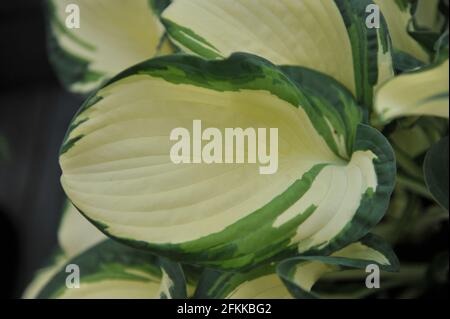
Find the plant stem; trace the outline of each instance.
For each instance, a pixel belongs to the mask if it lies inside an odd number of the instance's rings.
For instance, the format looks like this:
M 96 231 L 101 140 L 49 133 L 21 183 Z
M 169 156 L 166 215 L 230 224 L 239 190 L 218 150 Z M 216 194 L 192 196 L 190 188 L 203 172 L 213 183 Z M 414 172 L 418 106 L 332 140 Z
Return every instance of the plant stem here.
M 423 171 L 421 167 L 420 167 L 407 155 L 397 147 L 394 146 L 394 148 L 396 155 L 398 165 L 407 173 L 412 177 L 416 178 L 421 181 L 424 181 Z
M 397 178 L 397 184 L 404 187 L 409 190 L 426 198 L 430 200 L 435 201 L 434 200 L 424 183 L 420 183 L 420 182 L 408 177 L 400 175 L 398 175 Z

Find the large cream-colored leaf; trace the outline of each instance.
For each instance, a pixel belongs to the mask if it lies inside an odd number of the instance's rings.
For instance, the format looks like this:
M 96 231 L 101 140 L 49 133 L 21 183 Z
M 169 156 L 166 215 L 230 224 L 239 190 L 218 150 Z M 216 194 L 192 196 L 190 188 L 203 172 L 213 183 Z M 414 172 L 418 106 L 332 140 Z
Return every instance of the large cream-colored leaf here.
M 370 107 L 372 103 L 372 89 L 393 75 L 390 46 L 386 28 L 383 19 L 379 29 L 366 27 L 366 7 L 374 2 L 367 0 L 278 0 L 177 0 L 163 12 L 163 21 L 173 41 L 181 48 L 207 58 L 220 58 L 227 57 L 234 52 L 249 52 L 266 58 L 276 64 L 303 66 L 328 74 L 343 84 L 357 96 L 358 100 Z
M 380 220 L 385 211 L 394 180 L 394 161 L 390 147 L 379 132 L 361 124 L 361 112 L 348 91 L 332 79 L 318 73 L 300 68 L 279 68 L 260 58 L 246 54 L 237 54 L 224 61 L 205 61 L 199 58 L 180 55 L 151 60 L 125 72 L 88 100 L 74 120 L 61 153 L 60 162 L 63 171 L 62 184 L 71 201 L 101 230 L 126 243 L 187 262 L 234 269 L 257 263 L 284 251 L 329 251 L 358 239 Z M 261 175 L 256 164 L 174 164 L 169 155 L 174 142 L 169 139 L 172 130 L 181 126 L 192 132 L 193 120 L 201 120 L 203 127 L 215 127 L 222 131 L 226 128 L 278 128 L 278 169 L 273 175 Z M 326 82 L 330 89 L 324 93 L 320 88 Z

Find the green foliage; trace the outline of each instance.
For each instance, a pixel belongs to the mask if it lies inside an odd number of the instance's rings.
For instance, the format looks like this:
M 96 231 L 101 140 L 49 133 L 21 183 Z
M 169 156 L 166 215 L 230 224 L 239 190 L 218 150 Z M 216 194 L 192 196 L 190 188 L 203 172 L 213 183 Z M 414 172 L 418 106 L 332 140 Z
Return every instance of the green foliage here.
M 365 298 L 370 296 L 415 297 L 423 295 L 431 285 L 448 285 L 448 253 L 439 248 L 428 260 L 413 264 L 409 258 L 399 261 L 394 252 L 405 247 L 420 254 L 422 245 L 448 221 L 448 85 L 448 73 L 442 71 L 448 63 L 448 1 L 430 0 L 367 0 L 336 0 L 320 7 L 312 0 L 287 0 L 275 5 L 273 0 L 264 0 L 238 3 L 243 0 L 196 0 L 188 1 L 148 0 L 144 4 L 161 27 L 154 30 L 160 48 L 170 39 L 167 53 L 183 53 L 154 58 L 154 51 L 116 71 L 115 62 L 99 76 L 90 67 L 106 57 L 97 52 L 90 62 L 63 48 L 68 36 L 52 5 L 49 11 L 49 43 L 52 61 L 66 86 L 90 83 L 90 87 L 78 87 L 83 92 L 97 90 L 83 105 L 70 126 L 60 154 L 63 187 L 78 211 L 109 238 L 98 243 L 99 238 L 88 234 L 99 230 L 80 222 L 62 223 L 60 241 L 62 255 L 34 287 L 39 297 L 52 298 L 65 294 L 63 265 L 74 262 L 86 268 L 81 282 L 94 284 L 85 293 L 109 294 L 101 286 L 106 281 L 113 291 L 124 292 L 129 285 L 154 283 L 154 297 L 169 298 L 293 297 L 298 298 Z M 153 164 L 159 148 L 141 141 L 156 140 L 168 132 L 157 130 L 169 121 L 181 122 L 193 114 L 212 119 L 225 127 L 250 113 L 252 119 L 261 119 L 273 125 L 281 114 L 289 114 L 280 126 L 292 130 L 283 139 L 289 145 L 301 144 L 296 169 L 285 176 L 297 175 L 288 188 L 264 195 L 266 201 L 227 224 L 229 212 L 217 204 L 201 215 L 203 195 L 226 196 L 228 189 L 218 188 L 230 182 L 223 175 L 194 180 L 205 172 L 197 170 L 184 175 L 171 168 L 156 175 Z M 365 266 L 377 264 L 382 270 L 383 288 L 375 292 L 364 288 Z M 383 6 L 380 29 L 368 29 L 363 18 L 368 4 Z M 345 192 L 331 203 L 326 201 L 335 193 L 353 186 L 353 176 L 360 176 L 361 189 L 354 200 Z M 95 242 L 85 252 L 70 243 L 80 232 Z M 235 196 L 227 198 L 238 208 L 243 196 L 238 191 L 250 178 L 228 186 Z M 255 183 L 253 188 L 244 190 L 247 203 L 259 195 L 257 186 L 278 182 L 270 179 Z M 326 53 L 326 43 L 337 43 L 351 58 Z M 326 150 L 326 157 L 294 138 L 299 136 Z M 293 207 L 299 210 L 289 221 L 278 225 L 279 218 Z M 0 137 L 0 160 L 8 155 L 6 141 Z M 307 25 L 299 18 L 287 19 L 292 14 L 307 14 L 311 19 Z M 195 185 L 208 181 L 208 194 L 196 191 Z M 277 107 L 259 112 L 269 97 Z M 342 178 L 322 179 L 329 168 Z M 154 147 L 152 155 L 138 153 L 149 145 Z M 160 203 L 171 203 L 167 209 L 152 209 Z M 246 10 L 235 11 L 234 4 L 243 6 Z M 105 15 L 102 21 L 108 26 L 111 18 Z M 300 120 L 294 126 L 289 121 L 297 116 Z M 83 34 L 90 42 L 97 38 Z M 182 192 L 191 187 L 188 197 Z M 132 30 L 139 34 L 139 25 Z

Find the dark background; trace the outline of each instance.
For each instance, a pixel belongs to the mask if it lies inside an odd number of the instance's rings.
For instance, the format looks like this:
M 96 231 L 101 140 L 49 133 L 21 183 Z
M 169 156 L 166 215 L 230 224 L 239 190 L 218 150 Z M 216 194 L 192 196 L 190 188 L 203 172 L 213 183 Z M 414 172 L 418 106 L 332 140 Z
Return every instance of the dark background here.
M 7 161 L 0 161 L 0 243 L 2 251 L 0 255 L 0 271 L 1 277 L 0 298 L 20 297 L 25 287 L 31 280 L 35 271 L 44 265 L 46 260 L 56 247 L 56 232 L 64 199 L 63 192 L 59 184 L 60 170 L 58 164 L 58 150 L 69 122 L 79 105 L 80 99 L 65 92 L 59 84 L 47 60 L 44 10 L 40 0 L 15 0 L 13 1 L 0 1 L 0 36 L 1 42 L 0 61 L 0 135 L 7 138 L 9 149 Z

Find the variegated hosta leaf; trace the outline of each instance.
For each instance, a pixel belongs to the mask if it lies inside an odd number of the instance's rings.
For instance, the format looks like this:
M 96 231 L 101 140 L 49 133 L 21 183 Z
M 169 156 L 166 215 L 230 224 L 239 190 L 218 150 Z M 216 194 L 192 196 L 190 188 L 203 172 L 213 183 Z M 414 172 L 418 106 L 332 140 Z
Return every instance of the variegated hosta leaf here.
M 101 242 L 107 240 L 107 237 L 104 235 L 84 217 L 77 210 L 72 204 L 68 202 L 64 210 L 58 234 L 58 238 L 60 249 L 50 261 L 49 265 L 38 271 L 32 281 L 28 286 L 23 294 L 23 298 L 28 299 L 36 298 L 39 293 L 47 284 L 52 278 L 56 274 L 73 258 L 84 252 L 90 248 L 95 246 Z M 185 275 L 188 297 L 193 295 L 198 279 L 201 270 L 192 266 L 183 265 L 183 271 Z
M 128 244 L 190 263 L 201 264 L 224 269 L 233 269 L 248 266 L 265 261 L 279 254 L 313 251 L 320 254 L 337 249 L 364 236 L 381 218 L 385 212 L 394 183 L 395 163 L 391 147 L 381 133 L 361 123 L 361 112 L 348 91 L 332 79 L 313 71 L 297 67 L 278 68 L 262 58 L 247 54 L 236 54 L 225 60 L 208 61 L 192 56 L 177 55 L 149 60 L 121 74 L 90 98 L 81 109 L 71 126 L 61 152 L 60 163 L 63 171 L 62 184 L 70 200 L 102 231 Z M 170 157 L 171 143 L 169 136 L 174 128 L 182 127 L 192 132 L 193 120 L 201 120 L 203 127 L 216 127 L 222 132 L 225 128 L 278 128 L 278 171 L 271 175 L 260 175 L 257 164 L 174 164 Z M 323 84 L 328 90 L 321 90 Z
M 52 298 L 65 299 L 98 299 L 121 298 L 125 299 L 176 298 L 186 298 L 186 287 L 183 272 L 180 265 L 135 249 L 130 248 L 110 240 L 106 240 L 83 253 L 62 264 L 54 275 L 39 292 L 36 298 L 43 299 Z M 66 265 L 74 265 L 78 267 L 80 276 L 79 289 L 66 284 L 70 273 L 66 271 Z
M 422 69 L 418 71 L 403 74 L 391 80 L 381 87 L 377 93 L 375 101 L 375 109 L 381 121 L 388 122 L 397 118 L 409 116 L 419 116 L 423 115 L 434 116 L 445 118 L 449 118 L 449 93 L 448 89 L 449 83 L 449 63 L 448 59 L 442 63 L 431 68 Z
M 39 293 L 60 270 L 73 259 L 90 248 L 95 246 L 102 242 L 107 240 L 107 237 L 104 235 L 85 218 L 77 210 L 71 203 L 67 203 L 64 210 L 58 234 L 58 238 L 60 249 L 51 260 L 48 266 L 38 271 L 35 277 L 23 294 L 23 298 L 27 299 L 36 298 Z M 186 285 L 189 293 L 188 296 L 192 296 L 197 283 L 199 270 L 195 267 L 183 266 L 184 272 L 186 275 Z
M 412 10 L 412 2 L 405 0 L 373 0 L 380 8 L 386 20 L 394 49 L 410 55 L 419 61 L 427 63 L 431 60 L 429 54 L 408 32 L 408 28 L 413 17 Z
M 356 268 L 360 269 L 364 269 L 369 265 L 378 265 L 380 270 L 389 271 L 399 271 L 399 262 L 396 256 L 389 246 L 380 239 L 374 235 L 369 234 L 359 241 L 348 246 L 336 252 L 329 256 L 304 256 L 292 258 L 282 262 L 278 265 L 277 270 L 278 274 L 282 278 L 290 292 L 297 298 L 315 298 L 319 297 L 316 293 L 312 292 L 314 286 L 320 278 L 330 273 Z M 363 281 L 360 285 L 364 285 Z
M 86 93 L 96 88 L 103 82 L 126 68 L 159 54 L 171 53 L 172 49 L 166 40 L 161 42 L 164 32 L 164 28 L 159 21 L 158 13 L 169 4 L 171 0 L 135 0 L 131 1 L 115 0 L 47 0 L 49 13 L 49 39 L 50 59 L 64 85 L 73 92 Z M 71 11 L 66 12 L 66 8 L 70 5 L 77 5 L 79 9 L 79 28 L 69 28 L 66 24 L 66 20 L 72 21 Z
M 380 120 L 384 122 L 388 122 L 399 117 L 428 115 L 445 118 L 449 119 L 449 69 L 448 46 L 448 30 L 440 40 L 436 61 L 432 64 L 423 68 L 410 72 L 405 73 L 389 81 L 380 87 L 376 94 L 375 103 L 375 109 Z
M 205 270 L 201 278 L 193 298 L 202 299 L 290 299 L 293 297 L 280 278 L 277 274 L 275 265 L 264 265 L 247 272 L 223 272 L 211 270 Z
M 372 106 L 372 88 L 393 76 L 390 42 L 383 16 L 379 28 L 368 28 L 366 24 L 366 8 L 374 2 L 367 0 L 252 0 L 176 0 L 162 14 L 163 22 L 172 40 L 182 49 L 212 59 L 227 57 L 234 52 L 248 52 L 264 57 L 276 64 L 303 66 L 328 74 L 343 84 L 357 96 L 359 101 L 368 106 Z
M 58 233 L 58 240 L 59 248 L 46 266 L 38 270 L 32 281 L 28 286 L 23 294 L 23 298 L 28 299 L 35 298 L 39 292 L 48 282 L 61 268 L 68 261 L 95 245 L 107 239 L 107 237 L 91 224 L 86 218 L 82 216 L 70 202 L 67 202 L 63 211 Z

